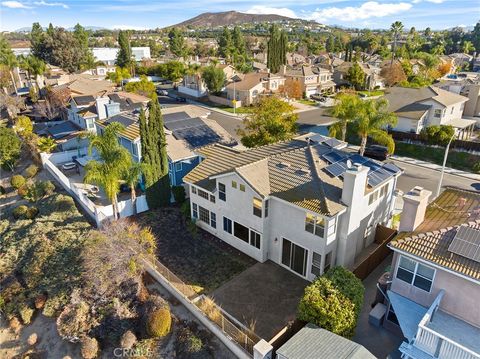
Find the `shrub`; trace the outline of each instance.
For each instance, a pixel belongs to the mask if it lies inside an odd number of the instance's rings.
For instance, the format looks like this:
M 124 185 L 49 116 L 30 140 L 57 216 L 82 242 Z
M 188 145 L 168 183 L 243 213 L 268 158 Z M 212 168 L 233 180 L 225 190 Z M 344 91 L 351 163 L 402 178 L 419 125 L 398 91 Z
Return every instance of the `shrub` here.
M 92 359 L 96 358 L 98 353 L 99 349 L 98 343 L 96 339 L 85 336 L 81 340 L 81 354 L 84 359 Z
M 28 209 L 28 207 L 24 205 L 21 205 L 17 207 L 13 210 L 13 215 L 15 219 L 17 219 L 21 218 L 25 216 Z
M 214 322 L 218 323 L 218 322 L 221 318 L 222 314 L 221 311 L 214 301 L 214 300 L 208 297 L 204 297 L 204 299 L 198 302 L 198 305 L 201 310 L 206 314 L 208 318 Z
M 180 210 L 185 219 L 188 220 L 190 219 L 191 213 L 190 205 L 190 201 L 185 201 L 185 202 L 181 204 Z
M 53 194 L 55 190 L 55 185 L 49 180 L 41 182 L 41 185 L 43 190 L 44 196 L 49 196 Z
M 38 172 L 38 167 L 36 165 L 32 164 L 26 168 L 25 171 L 25 176 L 28 178 L 33 178 Z
M 30 188 L 26 185 L 25 185 L 21 187 L 17 190 L 18 195 L 23 198 L 25 198 L 28 194 L 28 188 Z
M 37 182 L 31 184 L 27 186 L 27 190 L 25 195 L 23 197 L 29 201 L 32 202 L 36 202 L 44 196 L 44 192 L 42 182 Z
M 38 208 L 32 206 L 28 208 L 25 214 L 25 217 L 28 219 L 33 219 L 37 216 L 39 212 Z
M 19 313 L 22 320 L 25 325 L 26 325 L 30 324 L 34 311 L 33 309 L 27 306 L 24 306 L 20 308 Z
M 324 276 L 331 281 L 334 286 L 354 304 L 357 318 L 360 313 L 363 304 L 365 288 L 361 280 L 355 276 L 352 272 L 341 266 L 336 266 L 327 271 Z
M 60 336 L 64 339 L 72 342 L 76 342 L 82 338 L 87 332 L 89 328 L 89 308 L 88 304 L 84 302 L 81 302 L 77 304 L 70 304 L 66 306 L 60 315 L 57 320 L 57 330 Z
M 130 330 L 127 330 L 122 336 L 120 341 L 120 345 L 122 348 L 126 348 L 129 349 L 133 347 L 137 341 L 137 339 L 134 333 Z
M 185 188 L 182 186 L 175 186 L 171 188 L 174 196 L 175 201 L 180 205 L 184 203 L 186 198 Z
M 163 337 L 167 335 L 170 331 L 171 325 L 171 315 L 169 310 L 165 308 L 161 308 L 156 310 L 150 314 L 147 320 L 146 329 L 148 334 L 153 337 Z
M 34 304 L 36 309 L 42 309 L 45 305 L 47 298 L 48 297 L 44 294 L 39 294 L 35 299 L 35 304 Z
M 192 353 L 196 353 L 202 350 L 203 346 L 203 344 L 202 340 L 198 337 L 194 335 L 193 335 L 189 337 L 187 343 L 187 348 L 188 352 Z
M 319 277 L 311 284 L 306 287 L 304 294 L 300 301 L 298 309 L 298 319 L 313 323 L 336 334 L 349 338 L 353 336 L 356 324 L 356 316 L 354 304 L 335 287 L 330 280 L 324 277 Z
M 473 166 L 473 172 L 478 173 L 480 173 L 480 162 L 476 162 Z
M 13 188 L 18 189 L 26 184 L 26 179 L 21 175 L 13 175 L 10 182 Z

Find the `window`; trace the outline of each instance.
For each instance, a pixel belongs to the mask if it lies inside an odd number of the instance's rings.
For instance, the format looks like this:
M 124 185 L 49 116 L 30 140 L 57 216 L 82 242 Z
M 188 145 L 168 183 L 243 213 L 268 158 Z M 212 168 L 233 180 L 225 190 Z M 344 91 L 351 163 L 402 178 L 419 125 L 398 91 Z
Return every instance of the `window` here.
M 265 217 L 268 217 L 269 207 L 269 200 L 265 200 Z
M 211 227 L 216 228 L 216 214 L 214 212 L 210 212 L 210 223 Z
M 223 217 L 223 227 L 224 231 L 230 234 L 232 234 L 232 222 L 229 218 L 225 217 Z
M 434 269 L 417 262 L 408 258 L 401 256 L 398 267 L 396 277 L 401 280 L 413 285 L 425 291 L 429 292 L 431 288 L 435 271 Z
M 317 253 L 313 252 L 312 265 L 311 269 L 311 273 L 315 275 L 316 276 L 320 276 L 321 272 L 321 255 Z
M 320 237 L 324 237 L 324 219 L 321 217 L 317 217 L 311 214 L 307 213 L 306 215 L 305 224 L 305 230 Z
M 193 194 L 197 194 L 197 192 L 196 187 L 193 187 L 192 185 L 191 190 Z
M 138 156 L 138 146 L 137 148 L 138 144 L 136 143 L 132 143 L 132 153 L 134 156 Z
M 452 114 L 453 114 L 455 106 L 452 106 L 451 113 Z
M 207 200 L 209 200 L 209 194 L 205 191 L 198 189 L 198 195 L 203 198 Z
M 442 116 L 442 110 L 440 109 L 435 109 L 434 112 L 434 117 L 439 118 Z
M 331 263 L 331 252 L 329 252 L 325 257 L 325 261 L 324 266 L 323 273 L 325 273 L 330 269 Z
M 236 222 L 234 222 L 234 236 L 248 243 L 249 243 L 249 229 L 246 227 Z
M 258 217 L 262 217 L 262 200 L 258 198 L 254 197 L 253 200 L 253 214 Z
M 259 249 L 260 249 L 261 237 L 260 233 L 258 233 L 252 230 L 250 230 L 250 245 L 251 245 Z
M 210 224 L 210 212 L 206 209 L 200 206 L 199 207 L 199 220 L 204 222 L 208 224 Z
M 245 185 L 241 184 L 239 186 L 240 191 L 245 192 Z
M 192 214 L 193 218 L 198 219 L 198 208 L 196 203 L 192 203 Z
M 210 202 L 215 203 L 215 196 L 214 195 L 210 195 Z
M 219 195 L 219 199 L 225 201 L 226 201 L 226 191 L 225 184 L 221 183 L 218 184 Z
M 282 254 L 282 264 L 287 266 L 294 271 L 303 276 L 305 276 L 306 270 L 306 264 L 308 256 L 308 251 L 305 249 L 299 246 L 284 238 L 283 237 Z
M 182 170 L 182 162 L 179 162 L 175 163 L 175 171 L 178 172 Z
M 231 182 L 232 188 L 235 188 L 236 190 L 237 186 L 237 182 L 235 181 L 233 181 Z

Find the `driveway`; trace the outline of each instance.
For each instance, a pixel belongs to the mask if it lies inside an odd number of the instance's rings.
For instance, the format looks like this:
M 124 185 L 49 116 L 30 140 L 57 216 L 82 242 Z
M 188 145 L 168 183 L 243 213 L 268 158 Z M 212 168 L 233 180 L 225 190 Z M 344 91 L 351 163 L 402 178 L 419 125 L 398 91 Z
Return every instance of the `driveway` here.
M 254 330 L 257 335 L 268 341 L 290 321 L 295 319 L 298 303 L 306 287 L 309 283 L 286 269 L 270 261 L 263 263 L 257 263 L 217 289 L 211 295 L 217 304 L 241 322 L 250 327 L 254 324 Z

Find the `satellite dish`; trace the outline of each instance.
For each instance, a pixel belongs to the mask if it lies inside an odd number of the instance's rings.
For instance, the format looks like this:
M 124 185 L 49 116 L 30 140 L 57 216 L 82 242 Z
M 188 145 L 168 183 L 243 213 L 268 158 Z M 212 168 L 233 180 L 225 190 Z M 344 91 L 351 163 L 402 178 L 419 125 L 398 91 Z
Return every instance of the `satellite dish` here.
M 347 159 L 346 164 L 347 164 L 347 168 L 352 168 L 352 161 L 349 159 Z

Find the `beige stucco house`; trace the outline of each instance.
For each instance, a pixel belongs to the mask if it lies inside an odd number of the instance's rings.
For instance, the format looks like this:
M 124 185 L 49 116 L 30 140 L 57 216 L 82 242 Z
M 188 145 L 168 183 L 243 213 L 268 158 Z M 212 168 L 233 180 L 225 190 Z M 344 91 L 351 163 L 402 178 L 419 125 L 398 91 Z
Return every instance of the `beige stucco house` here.
M 241 101 L 242 106 L 249 106 L 255 103 L 261 95 L 277 93 L 281 86 L 285 85 L 285 77 L 267 72 L 254 72 L 245 74 L 243 76 L 239 76 L 238 81 L 233 81 L 226 86 L 228 100 L 232 100 Z

